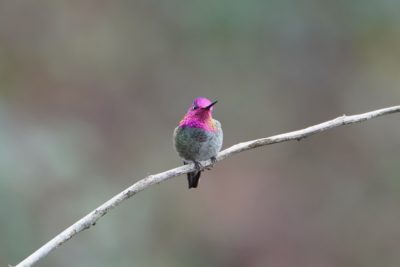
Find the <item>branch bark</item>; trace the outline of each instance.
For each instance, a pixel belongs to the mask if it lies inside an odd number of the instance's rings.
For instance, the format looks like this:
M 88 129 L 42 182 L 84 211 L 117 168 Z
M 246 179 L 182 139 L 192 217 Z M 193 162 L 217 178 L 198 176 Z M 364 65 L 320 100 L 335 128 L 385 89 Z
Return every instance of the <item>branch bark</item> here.
M 99 219 L 124 201 L 130 198 L 139 192 L 151 186 L 192 171 L 194 171 L 194 164 L 189 164 L 160 173 L 148 176 L 129 187 L 101 205 L 79 220 L 49 241 L 25 259 L 15 266 L 18 267 L 27 267 L 32 266 L 40 260 L 48 255 L 52 251 L 57 248 L 76 235 L 96 224 Z M 400 106 L 394 106 L 361 114 L 349 116 L 344 115 L 335 119 L 299 130 L 291 132 L 254 140 L 241 143 L 232 146 L 220 152 L 217 157 L 217 161 L 221 161 L 235 154 L 262 146 L 294 140 L 300 140 L 310 136 L 336 127 L 360 122 L 381 116 L 390 114 L 400 112 Z M 211 160 L 202 162 L 202 165 L 206 167 L 211 165 Z

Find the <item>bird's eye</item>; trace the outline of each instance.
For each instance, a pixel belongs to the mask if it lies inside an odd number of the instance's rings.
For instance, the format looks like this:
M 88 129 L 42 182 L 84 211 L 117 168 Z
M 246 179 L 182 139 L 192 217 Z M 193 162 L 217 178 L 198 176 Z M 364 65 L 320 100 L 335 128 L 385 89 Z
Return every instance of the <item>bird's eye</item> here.
M 192 108 L 192 110 L 194 110 L 198 109 L 198 106 L 194 105 Z

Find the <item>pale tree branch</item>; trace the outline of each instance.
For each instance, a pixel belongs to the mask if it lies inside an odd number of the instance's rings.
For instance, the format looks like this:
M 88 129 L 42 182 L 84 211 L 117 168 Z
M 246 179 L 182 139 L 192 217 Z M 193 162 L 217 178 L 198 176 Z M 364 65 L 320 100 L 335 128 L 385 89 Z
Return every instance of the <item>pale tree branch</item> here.
M 97 222 L 100 218 L 119 205 L 119 204 L 152 185 L 160 183 L 169 179 L 195 170 L 194 164 L 189 164 L 160 173 L 154 175 L 150 175 L 135 183 L 131 186 L 113 197 L 79 220 L 49 241 L 25 259 L 15 266 L 18 267 L 25 267 L 32 266 L 47 255 L 52 251 L 64 243 L 84 230 L 88 229 Z M 220 152 L 217 157 L 217 161 L 221 161 L 228 157 L 241 152 L 263 146 L 293 140 L 300 140 L 314 134 L 328 130 L 339 126 L 356 123 L 371 119 L 377 117 L 393 113 L 400 112 L 400 106 L 394 106 L 356 115 L 348 116 L 344 115 L 335 119 L 299 130 L 291 132 L 245 142 L 234 145 Z M 201 163 L 205 167 L 211 166 L 211 161 L 209 160 Z

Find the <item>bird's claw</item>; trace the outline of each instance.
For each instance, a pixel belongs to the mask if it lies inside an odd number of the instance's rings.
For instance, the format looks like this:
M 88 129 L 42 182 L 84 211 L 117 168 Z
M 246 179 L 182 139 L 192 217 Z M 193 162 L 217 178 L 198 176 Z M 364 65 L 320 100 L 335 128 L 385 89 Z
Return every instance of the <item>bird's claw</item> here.
M 211 163 L 212 164 L 207 167 L 206 168 L 207 170 L 211 170 L 214 166 L 214 165 L 216 162 L 216 157 L 212 157 L 210 158 L 211 162 Z
M 206 167 L 202 165 L 199 161 L 193 161 L 195 167 L 197 171 L 211 170 L 216 162 L 216 157 L 211 157 L 210 160 L 211 160 L 211 164 L 210 165 Z
M 203 165 L 199 162 L 198 161 L 194 161 L 194 164 L 197 171 L 203 171 L 205 169 Z

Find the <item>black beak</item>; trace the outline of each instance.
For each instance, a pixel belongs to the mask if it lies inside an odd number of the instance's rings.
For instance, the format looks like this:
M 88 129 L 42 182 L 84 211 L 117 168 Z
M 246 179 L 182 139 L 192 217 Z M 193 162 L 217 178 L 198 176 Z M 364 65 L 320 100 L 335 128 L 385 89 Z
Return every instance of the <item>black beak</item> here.
M 209 110 L 211 107 L 215 105 L 218 101 L 217 100 L 213 102 L 209 105 L 204 108 L 205 109 Z

